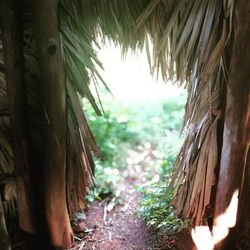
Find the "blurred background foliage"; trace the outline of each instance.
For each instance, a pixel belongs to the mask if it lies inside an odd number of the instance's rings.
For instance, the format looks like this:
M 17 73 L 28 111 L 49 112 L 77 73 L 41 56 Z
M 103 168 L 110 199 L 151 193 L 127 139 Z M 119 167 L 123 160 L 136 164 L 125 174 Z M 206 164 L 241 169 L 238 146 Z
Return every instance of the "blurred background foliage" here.
M 100 148 L 102 158 L 95 158 L 95 185 L 88 197 L 89 201 L 108 199 L 114 199 L 121 204 L 123 198 L 119 199 L 124 187 L 125 180 L 133 183 L 137 191 L 141 192 L 140 205 L 137 213 L 144 218 L 147 224 L 162 228 L 170 233 L 178 231 L 187 224 L 175 218 L 173 210 L 169 205 L 172 195 L 172 191 L 166 197 L 166 189 L 175 159 L 184 140 L 185 132 L 182 128 L 187 94 L 185 90 L 172 83 L 157 79 L 153 79 L 146 65 L 145 52 L 140 57 L 129 55 L 125 60 L 121 60 L 119 49 L 111 48 L 101 50 L 101 57 L 105 70 L 104 78 L 107 82 L 112 94 L 105 89 L 99 88 L 99 93 L 104 116 L 97 116 L 89 102 L 83 99 L 83 107 L 87 116 L 89 124 Z M 93 91 L 97 87 L 92 84 Z

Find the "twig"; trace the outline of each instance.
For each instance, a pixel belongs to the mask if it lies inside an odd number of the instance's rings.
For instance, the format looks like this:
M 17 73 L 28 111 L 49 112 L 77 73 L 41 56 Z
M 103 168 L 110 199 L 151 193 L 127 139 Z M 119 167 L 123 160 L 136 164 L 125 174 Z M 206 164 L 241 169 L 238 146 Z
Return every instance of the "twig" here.
M 76 236 L 74 236 L 74 240 L 75 239 L 79 241 L 82 241 L 82 239 Z
M 85 244 L 84 240 L 79 248 L 79 250 L 83 250 L 85 245 Z
M 110 197 L 105 198 L 101 203 L 100 201 L 99 207 L 101 207 L 105 202 L 106 204 L 109 199 L 110 201 Z
M 95 242 L 99 243 L 103 241 L 108 240 L 108 237 L 106 237 L 97 241 Z
M 105 203 L 104 210 L 103 220 L 105 225 L 106 225 L 107 209 L 107 203 Z
M 109 236 L 109 241 L 112 242 L 112 232 L 110 231 L 108 232 Z

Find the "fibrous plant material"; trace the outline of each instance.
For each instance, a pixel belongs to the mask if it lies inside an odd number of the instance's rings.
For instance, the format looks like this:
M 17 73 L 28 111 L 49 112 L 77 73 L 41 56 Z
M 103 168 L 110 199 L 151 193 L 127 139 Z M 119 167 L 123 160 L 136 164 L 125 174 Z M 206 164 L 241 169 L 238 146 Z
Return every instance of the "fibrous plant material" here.
M 28 146 L 26 124 L 25 118 L 26 106 L 24 75 L 23 71 L 24 67 L 23 52 L 21 43 L 22 39 L 22 35 L 20 23 L 20 16 L 18 11 L 20 6 L 17 1 L 6 1 L 4 0 L 0 2 L 0 16 L 2 40 L 4 69 L 6 80 L 6 85 L 5 82 L 5 78 L 1 78 L 2 92 L 2 96 L 9 99 L 7 100 L 9 114 L 1 119 L 4 121 L 4 118 L 9 122 L 11 134 L 9 145 L 6 143 L 2 145 L 2 153 L 5 157 L 8 163 L 3 164 L 1 173 L 11 173 L 13 169 L 12 170 L 13 164 L 16 178 L 16 185 L 18 190 L 17 203 L 19 215 L 19 227 L 28 232 L 34 232 L 34 227 L 32 217 L 33 215 L 30 207 L 30 203 L 28 195 L 31 191 L 29 184 L 30 176 L 28 157 Z M 12 195 L 7 191 L 9 198 L 6 200 L 13 201 L 15 192 L 12 192 Z M 6 184 L 5 191 L 10 190 L 10 186 L 15 191 L 13 184 Z M 11 158 L 12 154 L 7 154 L 11 144 L 13 151 L 13 159 Z M 4 91 L 6 87 L 6 93 Z M 3 122 L 2 125 L 6 125 Z
M 91 151 L 99 152 L 81 109 L 81 98 L 86 97 L 91 103 L 97 114 L 102 114 L 90 90 L 89 85 L 90 77 L 103 83 L 99 71 L 102 67 L 94 49 L 100 41 L 104 43 L 110 40 L 122 47 L 124 54 L 130 49 L 137 50 L 146 46 L 149 64 L 153 73 L 161 74 L 164 79 L 173 79 L 184 85 L 188 90 L 188 97 L 184 125 L 188 131 L 188 135 L 175 164 L 174 172 L 170 184 L 170 188 L 177 182 L 176 193 L 174 203 L 177 207 L 178 215 L 191 218 L 194 225 L 204 223 L 208 217 L 212 216 L 214 197 L 213 187 L 217 180 L 218 175 L 223 141 L 222 134 L 225 116 L 226 102 L 227 84 L 229 80 L 229 66 L 232 54 L 234 28 L 235 0 L 218 1 L 214 0 L 150 0 L 90 0 L 59 0 L 58 5 L 58 15 L 59 43 L 64 64 L 66 92 L 67 129 L 66 156 L 67 160 L 66 169 L 66 180 L 65 191 L 71 214 L 84 204 L 83 200 L 87 190 L 93 181 L 93 163 Z M 22 10 L 23 20 L 23 34 L 26 78 L 27 86 L 31 134 L 35 150 L 40 151 L 43 145 L 39 145 L 40 118 L 45 112 L 36 112 L 36 106 L 42 106 L 39 102 L 39 87 L 40 71 L 37 59 L 37 49 L 34 37 L 34 27 L 28 2 L 23 1 L 24 5 Z
M 195 1 L 164 1 L 171 10 L 163 12 L 162 8 L 157 9 L 162 2 L 161 0 L 152 8 L 147 8 L 148 14 L 143 13 L 144 23 L 139 17 L 139 24 L 145 25 L 149 24 L 154 12 L 158 23 L 162 22 L 162 12 L 166 14 L 166 22 L 162 25 L 157 26 L 160 31 L 149 29 L 149 34 L 153 34 L 157 33 L 157 39 L 152 38 L 155 65 L 160 64 L 166 77 L 175 75 L 180 82 L 185 84 L 188 90 L 188 100 L 186 106 L 185 120 L 184 125 L 188 131 L 188 135 L 180 152 L 176 162 L 174 172 L 169 188 L 175 184 L 177 185 L 174 203 L 177 208 L 177 214 L 187 218 L 191 218 L 195 225 L 203 223 L 208 209 L 211 202 L 211 194 L 212 188 L 216 181 L 215 174 L 215 170 L 218 160 L 218 143 L 217 139 L 218 127 L 222 117 L 225 91 L 225 85 L 228 79 L 228 64 L 226 54 L 230 39 L 234 6 L 232 1 Z M 159 61 L 162 57 L 164 61 Z

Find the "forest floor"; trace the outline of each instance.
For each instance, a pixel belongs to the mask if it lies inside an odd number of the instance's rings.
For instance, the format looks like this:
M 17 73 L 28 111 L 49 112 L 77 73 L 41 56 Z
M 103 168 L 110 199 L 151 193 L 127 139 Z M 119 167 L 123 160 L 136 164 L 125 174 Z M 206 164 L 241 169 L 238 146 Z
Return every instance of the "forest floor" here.
M 86 213 L 86 217 L 74 228 L 75 234 L 75 245 L 69 250 L 196 250 L 190 234 L 190 229 L 185 229 L 180 233 L 173 235 L 168 235 L 163 231 L 152 226 L 147 226 L 145 221 L 138 214 L 138 210 L 142 193 L 138 191 L 137 187 L 143 185 L 145 180 L 147 171 L 143 167 L 136 171 L 135 170 L 132 165 L 128 165 L 124 171 L 125 176 L 119 183 L 119 188 L 116 190 L 120 193 L 117 197 L 109 196 L 99 202 L 97 200 L 90 204 Z M 31 242 L 30 244 L 37 246 L 35 247 L 28 247 L 24 241 L 17 240 L 13 249 L 18 250 L 33 250 L 38 249 L 37 245 Z M 38 248 L 44 250 L 46 249 Z
M 188 229 L 177 234 L 169 236 L 163 233 L 155 228 L 147 226 L 144 220 L 137 215 L 136 211 L 139 205 L 140 193 L 135 188 L 135 184 L 137 184 L 138 180 L 129 178 L 124 178 L 123 191 L 121 194 L 120 204 L 114 205 L 111 203 L 109 198 L 107 198 L 103 201 L 96 201 L 91 204 L 87 213 L 86 219 L 82 222 L 81 227 L 83 232 L 79 234 L 77 239 L 81 240 L 75 249 L 94 250 L 165 250 L 169 249 L 174 250 L 191 250 L 195 249 Z

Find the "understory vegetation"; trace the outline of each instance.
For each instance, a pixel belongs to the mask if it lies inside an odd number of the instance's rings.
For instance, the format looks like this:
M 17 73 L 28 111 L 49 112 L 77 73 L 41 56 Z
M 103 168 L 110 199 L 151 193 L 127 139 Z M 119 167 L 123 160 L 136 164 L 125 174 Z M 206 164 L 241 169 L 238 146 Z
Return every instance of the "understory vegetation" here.
M 96 169 L 95 174 L 95 186 L 88 198 L 91 203 L 95 200 L 112 199 L 116 203 L 123 203 L 120 194 L 122 190 L 121 184 L 126 178 L 134 182 L 136 190 L 141 192 L 140 206 L 137 211 L 139 215 L 144 218 L 147 224 L 160 228 L 168 233 L 178 232 L 188 224 L 175 217 L 173 208 L 169 205 L 173 192 L 166 195 L 166 190 L 176 156 L 183 141 L 185 131 L 181 134 L 186 98 L 186 92 L 180 89 L 174 97 L 168 98 L 155 98 L 155 100 L 144 100 L 122 103 L 112 98 L 109 94 L 105 94 L 102 103 L 106 114 L 102 117 L 98 117 L 88 103 L 84 103 L 85 110 L 87 114 L 90 126 L 100 148 L 102 155 L 101 159 L 95 158 Z

